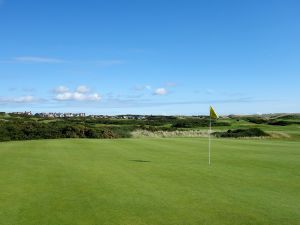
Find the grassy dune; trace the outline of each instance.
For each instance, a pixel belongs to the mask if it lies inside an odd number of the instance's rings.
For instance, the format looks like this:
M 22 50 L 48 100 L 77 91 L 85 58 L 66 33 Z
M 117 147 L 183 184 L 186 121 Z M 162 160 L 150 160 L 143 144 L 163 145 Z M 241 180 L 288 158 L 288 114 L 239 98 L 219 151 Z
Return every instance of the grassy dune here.
M 172 139 L 134 139 L 112 140 L 86 140 L 80 139 L 15 142 L 0 143 L 0 225 L 23 224 L 63 225 L 68 224 L 141 225 L 145 224 L 178 225 L 196 225 L 272 224 L 300 224 L 300 142 L 267 140 L 228 140 L 218 139 L 213 141 L 213 166 L 207 167 L 207 140 L 200 138 L 176 138 Z

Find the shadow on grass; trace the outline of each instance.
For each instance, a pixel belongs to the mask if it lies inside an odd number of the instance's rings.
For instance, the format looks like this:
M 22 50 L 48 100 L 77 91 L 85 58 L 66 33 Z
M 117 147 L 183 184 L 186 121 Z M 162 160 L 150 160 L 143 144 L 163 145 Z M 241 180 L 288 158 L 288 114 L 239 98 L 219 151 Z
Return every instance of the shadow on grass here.
M 141 163 L 148 163 L 152 161 L 140 160 L 135 159 L 133 160 L 129 160 L 129 161 Z

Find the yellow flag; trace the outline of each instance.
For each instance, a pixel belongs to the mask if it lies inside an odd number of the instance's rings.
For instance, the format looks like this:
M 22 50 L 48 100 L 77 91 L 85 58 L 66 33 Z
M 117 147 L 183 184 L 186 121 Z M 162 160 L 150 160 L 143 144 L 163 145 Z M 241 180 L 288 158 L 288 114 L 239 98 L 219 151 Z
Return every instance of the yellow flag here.
M 211 105 L 210 108 L 210 118 L 213 119 L 218 119 L 219 117 Z

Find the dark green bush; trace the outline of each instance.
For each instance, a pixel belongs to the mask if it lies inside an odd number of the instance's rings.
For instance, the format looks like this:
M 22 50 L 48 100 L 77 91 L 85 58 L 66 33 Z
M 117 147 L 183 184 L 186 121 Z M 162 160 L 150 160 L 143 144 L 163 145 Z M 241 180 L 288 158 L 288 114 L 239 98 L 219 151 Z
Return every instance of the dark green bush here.
M 229 130 L 226 132 L 218 132 L 212 133 L 217 137 L 226 137 L 224 138 L 231 137 L 235 138 L 244 137 L 258 137 L 269 136 L 267 133 L 262 130 L 258 128 L 250 128 L 248 129 L 243 129 Z
M 260 117 L 245 117 L 244 120 L 245 120 L 252 123 L 259 124 L 267 124 L 268 120 L 264 118 Z
M 68 138 L 128 138 L 131 134 L 132 128 L 128 127 L 109 127 L 99 128 L 91 126 L 80 124 L 76 124 L 64 121 L 55 122 L 47 123 L 42 123 L 35 121 L 28 121 L 20 119 L 15 119 L 7 121 L 0 121 L 0 141 L 19 140 L 45 139 Z
M 300 122 L 298 121 L 294 121 L 278 120 L 272 120 L 274 121 L 269 121 L 268 124 L 270 125 L 281 126 L 285 126 L 295 124 L 300 124 Z
M 191 128 L 204 127 L 208 127 L 210 122 L 208 117 L 204 118 L 197 119 L 191 118 L 186 119 L 176 120 L 172 125 L 172 127 L 177 128 Z M 230 123 L 226 122 L 221 122 L 214 120 L 212 120 L 211 123 L 212 126 L 230 126 Z

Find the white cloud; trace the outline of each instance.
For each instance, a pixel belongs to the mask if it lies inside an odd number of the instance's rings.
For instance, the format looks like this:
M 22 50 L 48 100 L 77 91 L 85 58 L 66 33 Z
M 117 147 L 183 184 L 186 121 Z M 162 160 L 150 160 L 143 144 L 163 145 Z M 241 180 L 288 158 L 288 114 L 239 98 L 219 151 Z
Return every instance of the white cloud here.
M 87 86 L 83 85 L 79 86 L 78 86 L 76 90 L 77 92 L 81 93 L 85 93 L 89 92 L 89 88 Z
M 55 92 L 58 94 L 54 97 L 55 100 L 62 101 L 99 101 L 103 98 L 97 93 L 91 93 L 89 88 L 87 86 L 81 85 L 79 86 L 78 86 L 74 92 L 69 91 L 69 88 L 62 86 L 59 87 L 54 90 L 59 90 L 59 92 Z
M 62 101 L 67 100 L 71 100 L 73 97 L 73 93 L 68 92 L 64 92 L 64 93 L 57 94 L 55 97 L 56 100 L 61 100 Z
M 61 101 L 68 101 L 72 100 L 77 101 L 99 101 L 101 100 L 101 96 L 99 94 L 95 93 L 89 94 L 85 94 L 77 92 L 68 92 L 60 94 L 59 94 L 55 96 L 55 99 Z
M 65 93 L 69 91 L 69 88 L 64 86 L 60 86 L 56 88 L 55 87 L 54 92 L 58 94 Z
M 63 63 L 64 61 L 60 59 L 44 57 L 28 56 L 18 56 L 20 57 L 16 57 L 15 56 L 14 61 L 24 63 Z
M 157 88 L 154 92 L 155 95 L 165 95 L 169 92 L 164 88 Z

